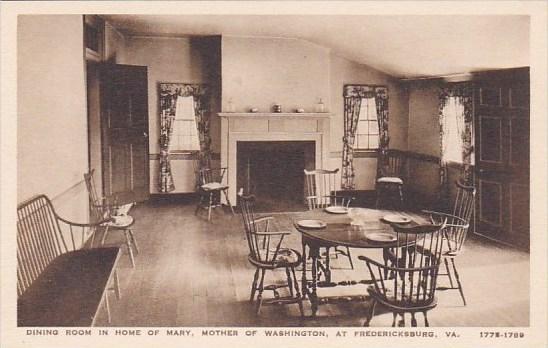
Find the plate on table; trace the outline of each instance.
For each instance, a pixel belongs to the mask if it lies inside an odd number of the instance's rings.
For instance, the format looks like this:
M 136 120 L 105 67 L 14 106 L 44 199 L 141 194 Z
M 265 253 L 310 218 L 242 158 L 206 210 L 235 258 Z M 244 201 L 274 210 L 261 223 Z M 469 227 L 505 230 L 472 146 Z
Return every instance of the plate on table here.
M 325 208 L 325 211 L 329 213 L 336 214 L 344 214 L 348 213 L 348 208 L 347 208 L 343 206 L 330 206 Z
M 379 242 L 391 242 L 396 241 L 397 238 L 393 234 L 384 232 L 375 232 L 367 234 L 366 233 L 366 238 L 372 241 Z
M 395 214 L 390 214 L 383 216 L 383 220 L 390 223 L 394 223 L 403 224 L 408 223 L 412 221 L 410 218 L 403 216 Z
M 326 227 L 326 223 L 320 220 L 299 220 L 298 222 L 297 220 L 297 225 L 304 228 L 315 229 L 319 229 L 324 228 Z

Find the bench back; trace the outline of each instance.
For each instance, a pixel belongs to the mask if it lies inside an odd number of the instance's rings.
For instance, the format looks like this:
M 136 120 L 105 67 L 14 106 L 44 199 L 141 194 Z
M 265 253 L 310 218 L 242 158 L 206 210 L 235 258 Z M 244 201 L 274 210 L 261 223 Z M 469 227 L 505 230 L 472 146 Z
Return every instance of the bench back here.
M 19 296 L 25 292 L 49 264 L 53 260 L 60 255 L 68 251 L 67 245 L 64 239 L 60 226 L 57 214 L 56 214 L 49 198 L 44 195 L 39 195 L 19 205 L 17 211 L 17 292 Z

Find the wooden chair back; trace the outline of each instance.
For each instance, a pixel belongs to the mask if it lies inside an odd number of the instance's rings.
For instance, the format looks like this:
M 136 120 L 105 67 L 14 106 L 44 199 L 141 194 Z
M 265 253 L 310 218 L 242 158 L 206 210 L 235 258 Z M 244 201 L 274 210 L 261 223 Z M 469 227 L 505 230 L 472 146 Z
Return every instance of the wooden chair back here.
M 471 217 L 474 210 L 475 198 L 476 191 L 474 187 L 464 185 L 461 181 L 457 180 L 455 183 L 456 187 L 456 193 L 455 202 L 453 207 L 452 216 L 447 216 L 446 236 L 448 247 L 450 252 L 457 252 L 461 250 L 466 239 L 470 224 Z
M 198 170 L 198 185 L 201 186 L 205 184 L 214 183 L 222 183 L 227 169 L 226 167 L 224 168 L 203 168 Z
M 306 190 L 305 191 L 305 197 L 309 210 L 323 208 L 334 205 L 343 205 L 346 201 L 343 202 L 343 198 L 335 196 L 338 189 L 338 185 L 337 174 L 339 170 L 338 168 L 334 170 L 319 169 L 311 170 L 304 170 Z
M 401 308 L 414 308 L 431 304 L 434 300 L 438 271 L 441 259 L 443 239 L 443 231 L 444 224 L 438 225 L 429 224 L 412 226 L 400 225 L 392 225 L 397 237 L 397 247 L 393 249 L 395 254 L 394 262 L 385 264 L 366 257 L 361 257 L 366 263 L 374 284 L 376 293 L 382 301 L 390 305 Z
M 269 232 L 268 222 L 263 219 L 257 218 L 254 212 L 254 207 L 255 195 L 243 195 L 243 188 L 238 192 L 239 204 L 244 225 L 245 234 L 249 249 L 249 257 L 251 261 L 257 264 L 269 265 L 273 265 L 280 249 L 285 233 Z M 262 224 L 259 222 L 267 222 Z M 262 225 L 264 228 L 260 229 Z
M 105 199 L 99 195 L 98 196 L 97 190 L 95 185 L 94 176 L 95 169 L 93 169 L 88 173 L 84 173 L 84 180 L 86 184 L 89 199 L 90 215 L 91 221 L 94 222 L 100 221 L 110 216 L 110 211 L 109 206 Z
M 57 257 L 69 251 L 60 226 L 58 217 L 49 198 L 44 195 L 40 195 L 20 204 L 17 209 L 17 290 L 18 296 L 24 293 L 52 261 Z M 73 241 L 73 251 L 75 248 L 74 239 Z
M 402 179 L 406 179 L 406 159 L 405 155 L 401 152 L 393 150 L 388 150 L 387 156 L 381 157 L 379 153 L 377 172 L 377 178 L 384 177 L 397 177 Z

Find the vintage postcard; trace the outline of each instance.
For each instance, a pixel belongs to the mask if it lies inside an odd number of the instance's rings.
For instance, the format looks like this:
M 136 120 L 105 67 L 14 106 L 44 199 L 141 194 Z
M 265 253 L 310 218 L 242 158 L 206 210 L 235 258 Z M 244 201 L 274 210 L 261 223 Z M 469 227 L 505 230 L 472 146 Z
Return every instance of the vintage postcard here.
M 186 1 L 19 2 L 1 3 L 1 178 L 1 313 L 1 347 L 211 347 L 215 346 L 390 347 L 546 347 L 546 163 L 547 3 L 540 1 L 415 2 L 335 1 Z

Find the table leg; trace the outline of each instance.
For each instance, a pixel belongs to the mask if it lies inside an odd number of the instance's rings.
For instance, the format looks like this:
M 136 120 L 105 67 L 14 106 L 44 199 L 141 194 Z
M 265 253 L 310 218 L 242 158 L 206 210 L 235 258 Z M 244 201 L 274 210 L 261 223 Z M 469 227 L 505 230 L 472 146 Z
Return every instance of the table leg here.
M 308 294 L 307 277 L 306 273 L 307 271 L 307 261 L 306 248 L 306 244 L 304 240 L 302 242 L 302 257 L 303 259 L 301 284 L 303 293 L 302 295 L 304 299 Z
M 316 316 L 318 308 L 317 286 L 318 276 L 317 272 L 319 255 L 319 247 L 315 246 L 310 246 L 310 255 L 312 259 L 312 290 L 309 294 L 309 299 L 311 303 L 312 315 Z
M 331 283 L 331 278 L 330 261 L 329 253 L 330 251 L 330 247 L 326 247 L 326 263 L 324 271 L 326 284 L 327 283 Z

